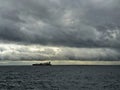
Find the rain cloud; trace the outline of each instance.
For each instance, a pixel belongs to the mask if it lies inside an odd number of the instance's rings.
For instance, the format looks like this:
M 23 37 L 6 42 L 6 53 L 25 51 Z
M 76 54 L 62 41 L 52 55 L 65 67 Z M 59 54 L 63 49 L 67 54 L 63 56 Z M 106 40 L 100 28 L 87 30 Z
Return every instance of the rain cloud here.
M 120 1 L 118 0 L 62 0 L 9 0 L 0 0 L 0 55 L 0 59 L 3 60 L 9 59 L 10 60 L 41 60 L 50 59 L 57 60 L 55 59 L 62 60 L 60 59 L 72 60 L 70 59 L 77 60 L 120 60 L 120 24 Z

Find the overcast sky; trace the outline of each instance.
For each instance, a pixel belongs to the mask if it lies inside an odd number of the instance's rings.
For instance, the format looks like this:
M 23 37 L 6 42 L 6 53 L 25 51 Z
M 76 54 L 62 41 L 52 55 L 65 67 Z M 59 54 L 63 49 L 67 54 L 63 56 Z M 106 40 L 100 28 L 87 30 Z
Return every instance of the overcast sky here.
M 56 60 L 63 60 L 61 59 L 68 60 L 108 60 L 113 61 L 120 60 L 120 0 L 0 0 L 0 59 L 3 60 L 45 60 L 49 59 Z

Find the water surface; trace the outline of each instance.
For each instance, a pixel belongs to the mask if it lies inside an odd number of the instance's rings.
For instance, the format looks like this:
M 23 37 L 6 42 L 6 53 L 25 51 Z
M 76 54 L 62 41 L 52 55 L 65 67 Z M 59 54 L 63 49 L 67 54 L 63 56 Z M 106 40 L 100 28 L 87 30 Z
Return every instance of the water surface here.
M 120 66 L 81 66 L 70 65 L 68 66 L 63 65 L 59 66 L 55 65 L 57 66 L 0 66 L 0 90 L 119 90 L 120 88 Z

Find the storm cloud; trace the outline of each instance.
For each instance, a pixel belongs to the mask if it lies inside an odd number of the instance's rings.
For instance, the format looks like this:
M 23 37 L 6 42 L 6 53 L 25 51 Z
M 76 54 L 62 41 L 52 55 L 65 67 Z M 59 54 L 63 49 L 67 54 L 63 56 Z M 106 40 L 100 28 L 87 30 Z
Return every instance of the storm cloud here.
M 120 20 L 119 21 L 120 15 L 120 1 L 118 0 L 63 0 L 9 0 L 0 0 L 0 36 L 1 48 L 0 46 L 1 51 L 0 53 L 5 53 L 0 56 L 1 60 L 6 59 L 18 60 L 19 59 L 39 60 L 48 59 L 69 59 L 80 60 L 78 59 L 87 60 L 120 60 Z M 4 45 L 8 44 L 7 48 L 11 42 L 12 43 L 14 44 L 12 47 L 20 45 L 21 47 L 18 51 L 18 47 L 16 47 L 13 52 L 12 54 L 10 48 L 5 49 Z M 37 49 L 41 50 L 41 45 L 42 47 L 47 49 L 43 49 L 45 51 L 33 52 L 28 49 L 32 46 L 31 45 L 39 46 Z M 59 49 L 60 50 L 58 54 L 57 55 L 55 50 L 55 47 Z M 51 47 L 53 48 L 46 48 L 46 47 Z

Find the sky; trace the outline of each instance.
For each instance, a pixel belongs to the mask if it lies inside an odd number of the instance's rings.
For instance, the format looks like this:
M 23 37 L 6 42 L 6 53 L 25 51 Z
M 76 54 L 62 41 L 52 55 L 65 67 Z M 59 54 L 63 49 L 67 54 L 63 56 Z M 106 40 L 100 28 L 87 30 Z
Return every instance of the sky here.
M 89 61 L 120 61 L 120 0 L 0 0 L 0 61 L 6 61 L 4 60 L 13 61 L 22 61 L 27 60 L 31 61 L 35 60 L 39 61 L 48 60 L 74 60 L 80 61 L 78 60 Z

